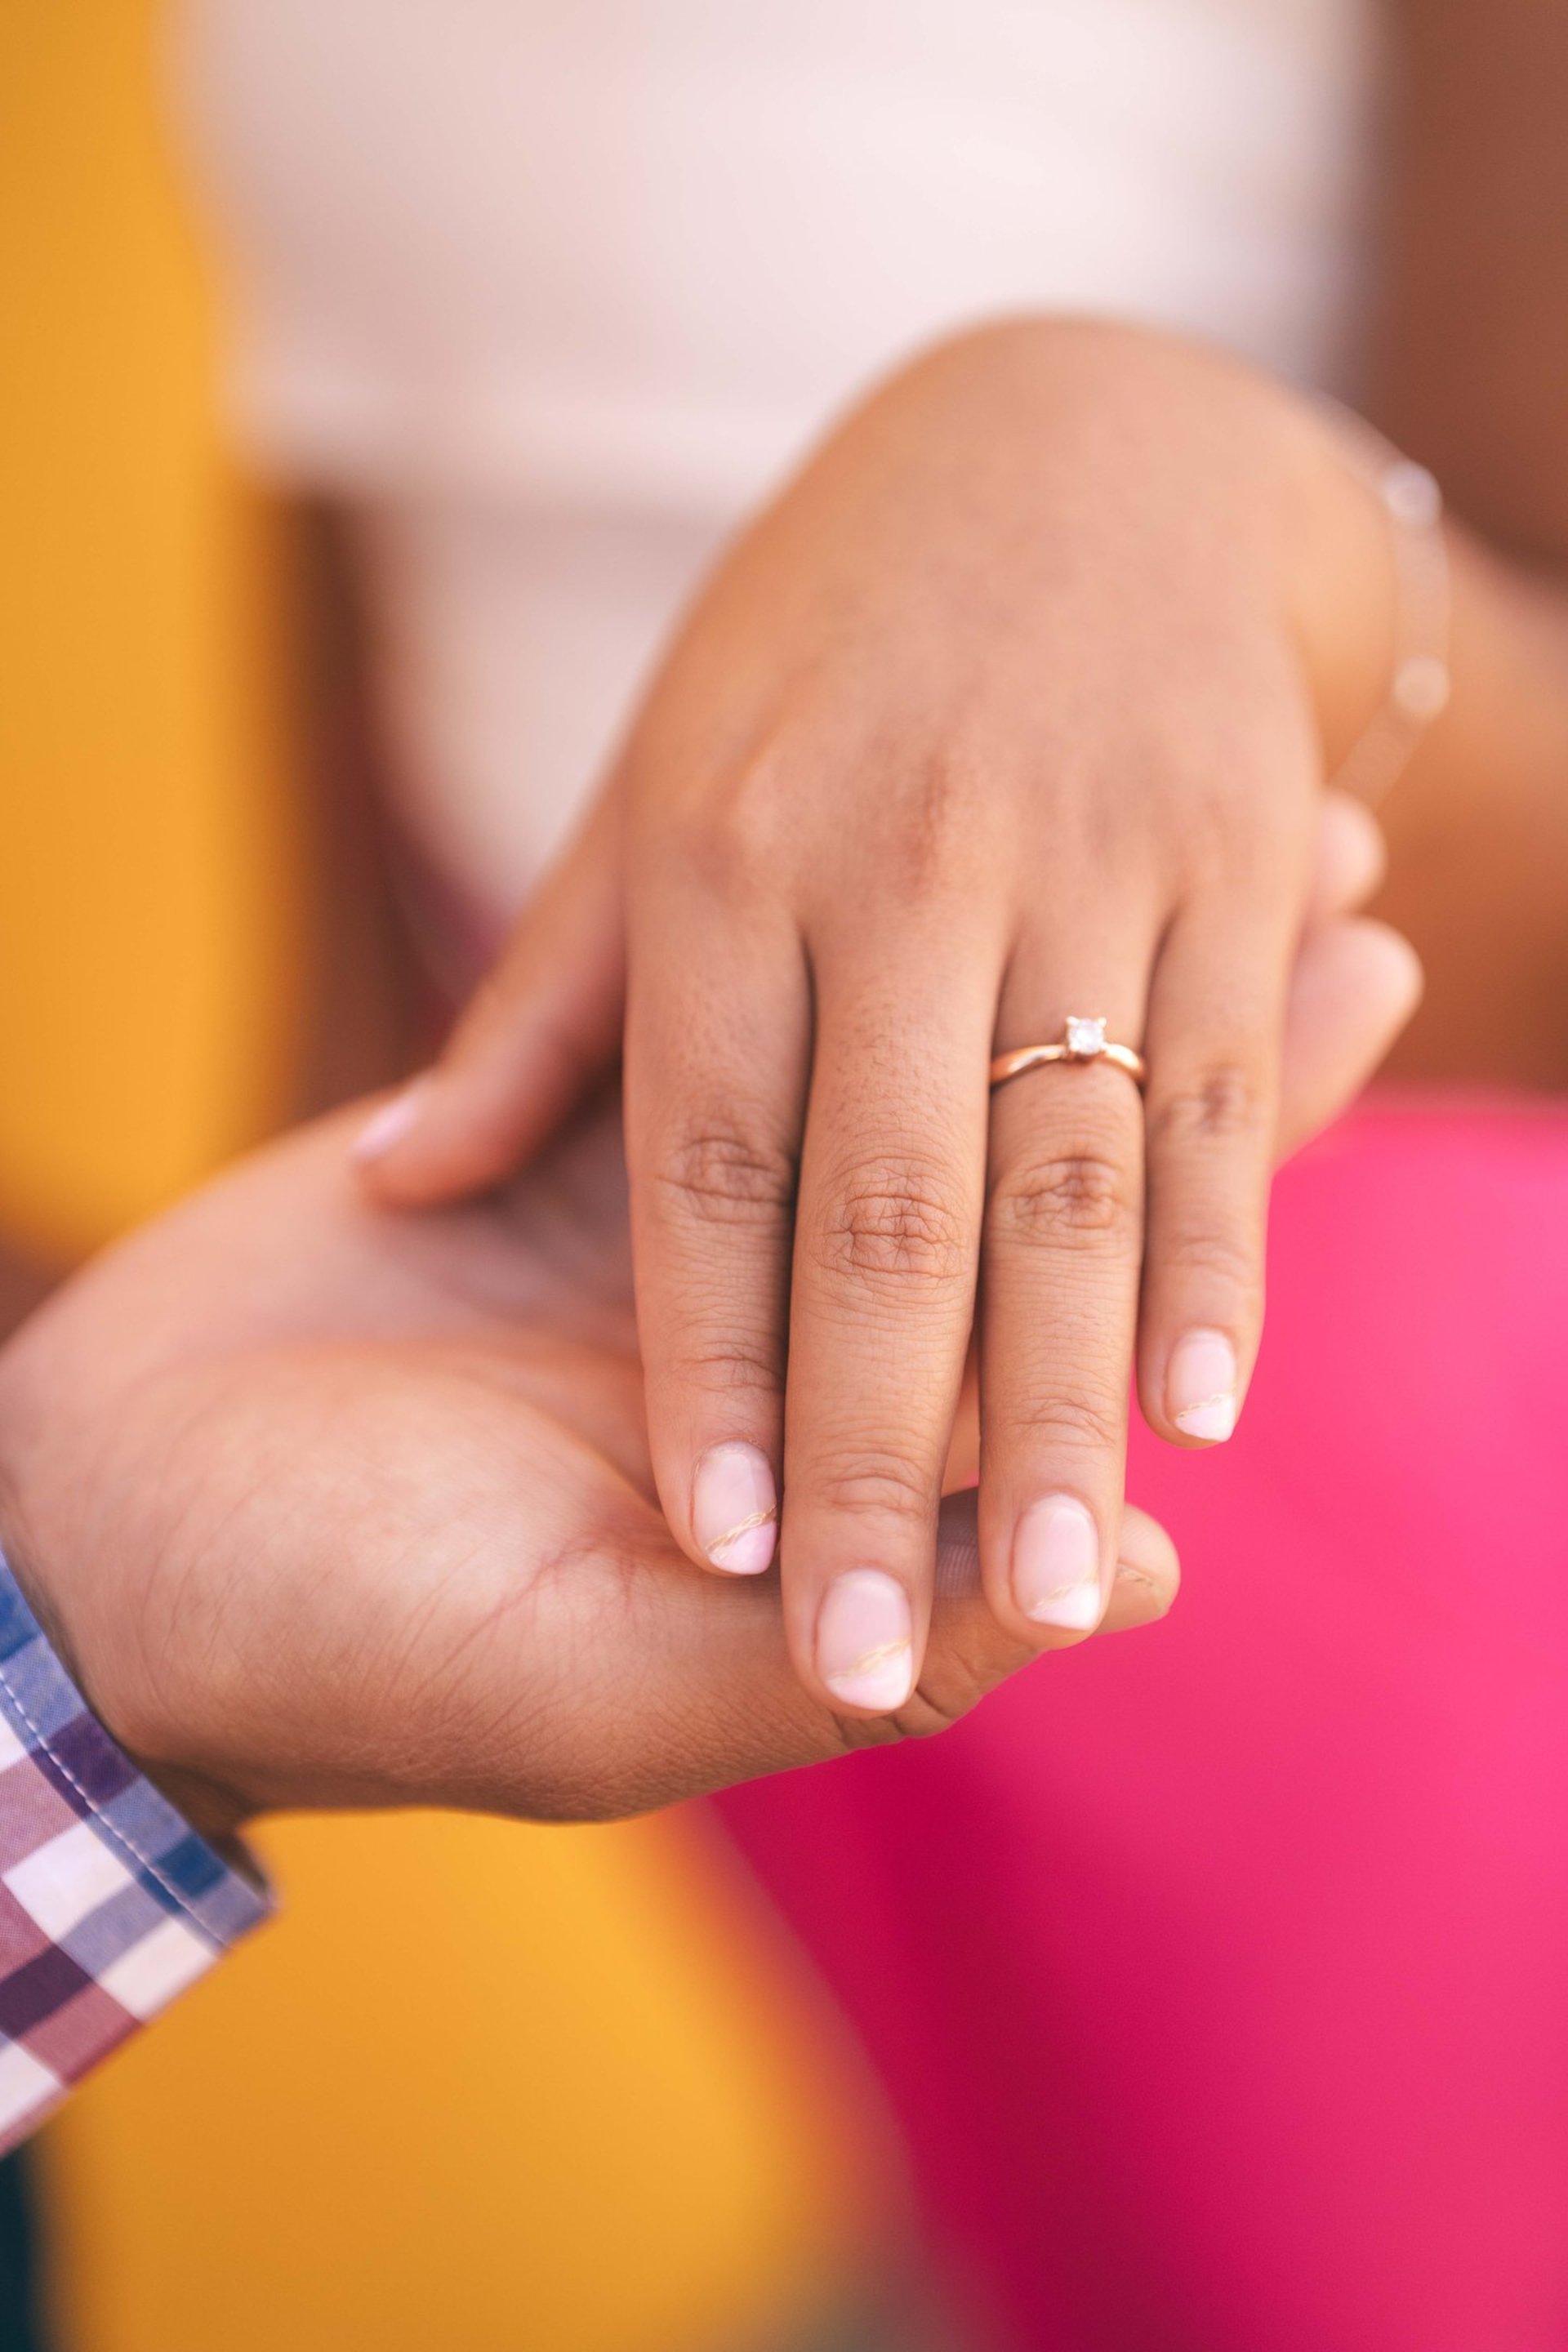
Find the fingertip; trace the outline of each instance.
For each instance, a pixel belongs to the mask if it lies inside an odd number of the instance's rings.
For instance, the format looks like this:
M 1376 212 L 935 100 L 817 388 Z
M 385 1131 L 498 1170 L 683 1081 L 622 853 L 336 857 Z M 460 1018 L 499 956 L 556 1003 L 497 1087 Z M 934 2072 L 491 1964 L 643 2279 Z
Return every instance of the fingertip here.
M 710 1445 L 699 1460 L 693 1482 L 691 1519 L 693 1538 L 701 1564 L 728 1576 L 760 1576 L 771 1567 L 776 1549 L 777 1497 L 773 1465 L 763 1450 L 749 1442 L 730 1440 Z
M 1278 1157 L 1286 1158 L 1343 1110 L 1376 1068 L 1418 1006 L 1425 988 L 1424 970 L 1415 950 L 1403 936 L 1378 919 L 1357 917 L 1334 921 L 1304 941 L 1291 982 L 1285 1030 Z
M 525 1156 L 515 1137 L 495 1121 L 480 1123 L 470 1102 L 438 1065 L 378 1107 L 349 1144 L 349 1160 L 365 1192 L 382 1206 L 420 1209 L 463 1199 L 505 1181 Z
M 815 1673 L 831 1705 L 870 1717 L 891 1716 L 908 1702 L 915 1686 L 917 1668 L 913 1616 L 909 1593 L 899 1580 L 879 1570 L 858 1568 L 840 1572 L 827 1587 L 819 1602 L 813 1647 Z
M 1237 1349 L 1228 1333 L 1201 1327 L 1180 1335 L 1171 1350 L 1163 1382 L 1162 1433 L 1176 1443 L 1207 1448 L 1227 1442 L 1234 1433 L 1239 1413 L 1240 1382 Z
M 1414 1015 L 1426 992 L 1426 973 L 1421 959 L 1411 940 L 1389 925 L 1375 919 L 1363 918 L 1352 927 L 1363 941 L 1363 953 L 1378 959 L 1386 977 L 1387 1003 L 1402 1025 Z
M 1124 1507 L 1108 1601 L 1098 1632 L 1117 1633 L 1159 1622 L 1169 1612 L 1180 1593 L 1181 1570 L 1176 1547 L 1167 1531 L 1145 1512 L 1131 1505 Z M 986 1600 L 982 1589 L 976 1493 L 967 1488 L 944 1497 L 940 1518 L 937 1581 L 939 1609 L 982 1612 L 998 1643 L 1010 1643 L 1020 1637 Z M 1030 1629 L 1026 1654 L 1038 1654 L 1041 1646 L 1037 1629 Z M 972 1652 L 977 1644 L 973 1632 L 967 1638 Z M 1018 1664 L 1018 1654 L 1012 1652 L 1008 1664 Z
M 1110 1599 L 1100 1630 L 1101 1633 L 1119 1633 L 1161 1623 L 1173 1608 L 1181 1588 L 1179 1575 L 1167 1579 L 1134 1562 L 1118 1561 Z
M 1179 1594 L 1182 1579 L 1178 1551 L 1167 1530 L 1145 1512 L 1131 1505 L 1124 1508 L 1111 1591 L 1101 1630 L 1114 1633 L 1158 1622 L 1170 1612 Z
M 1034 1640 L 1046 1639 L 1053 1647 L 1089 1636 L 1097 1631 L 1104 1612 L 1100 1532 L 1094 1514 L 1078 1496 L 1057 1492 L 1028 1504 L 1019 1515 L 1013 1530 L 1008 1568 L 1010 1602 Z
M 1308 924 L 1321 923 L 1364 904 L 1379 888 L 1387 869 L 1387 850 L 1383 830 L 1366 805 L 1348 793 L 1330 788 L 1323 795 L 1315 866 L 1306 911 Z
M 355 1134 L 349 1147 L 350 1162 L 363 1177 L 372 1178 L 420 1123 L 429 1094 L 428 1075 L 415 1079 L 380 1104 Z

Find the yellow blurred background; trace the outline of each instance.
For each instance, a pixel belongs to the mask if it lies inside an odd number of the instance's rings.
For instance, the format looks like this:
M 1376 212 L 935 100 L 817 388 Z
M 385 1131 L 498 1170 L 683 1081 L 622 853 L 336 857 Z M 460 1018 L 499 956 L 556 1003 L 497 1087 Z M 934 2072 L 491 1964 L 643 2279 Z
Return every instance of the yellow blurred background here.
M 535 2347 L 574 2352 L 787 2343 L 845 2289 L 879 2229 L 869 2125 L 850 2060 L 749 1885 L 697 1818 L 569 1832 L 431 1816 L 277 1822 L 260 1839 L 288 1913 L 75 2099 L 41 2141 L 51 2316 L 62 2352 L 245 2352 L 287 2339 L 301 2352 Z M 31 1251 L 66 1262 L 163 1201 L 283 1117 L 300 1037 L 308 893 L 291 730 L 279 521 L 228 469 L 215 414 L 212 301 L 159 128 L 155 14 L 141 0 L 9 0 L 0 31 L 0 305 L 10 343 L 0 389 L 0 1224 Z

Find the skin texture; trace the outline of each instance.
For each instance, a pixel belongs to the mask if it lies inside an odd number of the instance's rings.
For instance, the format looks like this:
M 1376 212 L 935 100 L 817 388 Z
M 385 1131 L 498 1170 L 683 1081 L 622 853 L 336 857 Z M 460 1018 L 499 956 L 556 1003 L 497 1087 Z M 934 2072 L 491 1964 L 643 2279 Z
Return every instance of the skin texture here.
M 1560 94 L 1568 79 L 1568 25 L 1550 0 L 1502 0 L 1484 10 L 1458 0 L 1404 0 L 1387 11 L 1397 47 L 1384 278 L 1374 309 L 1365 403 L 1369 413 L 1442 476 L 1453 506 L 1494 545 L 1456 538 L 1457 700 L 1389 806 L 1394 866 L 1384 907 L 1422 948 L 1429 992 L 1399 1064 L 1423 1076 L 1504 1077 L 1558 1087 L 1568 1077 L 1568 625 L 1560 582 L 1568 537 L 1558 490 L 1568 478 L 1560 289 L 1568 261 L 1568 151 L 1560 136 Z M 531 1007 L 523 1024 L 497 987 L 481 999 L 445 1071 L 460 1076 L 457 1115 L 416 1145 L 436 1156 L 378 1171 L 389 1197 L 434 1198 L 479 1181 L 530 1148 L 618 1038 L 624 940 L 618 863 L 586 856 L 542 903 L 510 967 Z M 1333 529 L 1301 534 L 1299 639 L 1319 647 L 1313 715 L 1331 756 L 1380 691 L 1385 668 L 1387 548 L 1363 502 L 1326 494 Z M 1300 1045 L 1300 1081 L 1327 1116 L 1339 1084 L 1334 1024 L 1360 1021 L 1367 1065 L 1414 997 L 1413 968 L 1389 936 L 1358 925 L 1321 936 L 1293 981 L 1286 1036 Z M 47 1387 L 55 1365 L 105 1412 L 121 1404 L 125 1383 L 104 1369 L 133 1294 L 93 1276 L 104 1319 L 72 1304 L 67 1323 L 47 1318 L 4 1374 L 22 1429 L 38 1393 L 81 1438 L 83 1465 L 103 1456 L 100 1420 L 72 1420 L 70 1398 Z M 72 1545 L 51 1538 L 89 1516 L 79 1478 L 53 1456 L 54 1497 L 19 1475 L 12 1441 L 10 1528 L 32 1493 L 40 1532 L 27 1572 L 45 1608 L 59 1582 L 68 1642 L 82 1612 Z M 231 1241 L 211 1269 L 210 1295 L 186 1336 L 194 1367 L 224 1314 L 226 1281 L 266 1250 L 237 1205 Z M 312 1766 L 292 1758 L 287 1720 L 277 1757 L 258 1735 L 240 1810 Z M 134 1712 L 167 1758 L 188 1757 L 192 1746 L 138 1687 Z M 237 1419 L 220 1450 L 236 1487 L 258 1476 Z M 421 1776 L 376 1766 L 357 1786 L 388 1800 Z M 106 1597 L 97 1634 L 111 1691 L 121 1675 Z M 129 1523 L 157 1509 L 126 1474 L 115 1496 Z M 689 1532 L 689 1462 L 672 1473 L 676 1521 Z M 625 811 L 605 800 L 601 844 L 619 851 Z M 343 1332 L 354 1347 L 370 1344 L 359 1308 L 342 1300 Z M 325 1214 L 330 1188 L 323 1167 L 304 1225 Z M 347 1245 L 321 1228 L 312 1263 Z M 167 1258 L 163 1278 L 184 1281 L 183 1245 Z M 273 1407 L 246 1423 L 264 1447 Z M 213 1573 L 246 1580 L 220 1547 Z M 137 1364 L 147 1299 L 132 1314 Z M 292 1214 L 299 1194 L 269 1179 Z M 248 1370 L 232 1402 L 247 1405 Z
M 512 1168 L 619 1043 L 622 1013 L 639 1317 L 658 1490 L 677 1538 L 700 1564 L 739 1566 L 702 1523 L 704 1464 L 749 1449 L 721 1528 L 783 1495 L 780 1541 L 791 1647 L 805 1685 L 826 1702 L 887 1704 L 834 1615 L 837 1580 L 888 1580 L 906 1609 L 860 1612 L 865 1655 L 917 1669 L 931 1594 L 937 1498 L 978 1298 L 984 1422 L 980 1521 L 985 1590 L 1010 1638 L 1048 1646 L 1093 1623 L 1117 1542 L 1130 1366 L 1151 1424 L 1177 1444 L 1222 1436 L 1245 1391 L 1261 1327 L 1263 1234 L 1289 975 L 1313 882 L 1323 768 L 1376 706 L 1378 599 L 1388 604 L 1387 524 L 1323 421 L 1265 378 L 1175 340 L 1084 323 L 1022 322 L 967 336 L 917 361 L 856 413 L 722 563 L 678 640 L 597 810 L 434 1076 L 376 1137 L 365 1180 L 385 1202 L 426 1202 L 470 1191 Z M 1097 1013 L 1151 1058 L 1148 1099 L 1106 1065 L 1031 1075 L 986 1099 L 991 1053 L 1058 1035 L 1068 1013 Z M 1067 1520 L 1078 1548 L 1040 1551 L 1039 1531 Z
M 787 1660 L 777 1582 L 693 1578 L 657 1508 L 635 1327 L 624 1159 L 618 1120 L 604 1109 L 584 1117 L 521 1179 L 482 1202 L 410 1220 L 370 1206 L 346 1167 L 345 1141 L 363 1113 L 343 1113 L 255 1158 L 86 1270 L 0 1352 L 0 1539 L 96 1710 L 204 1829 L 220 1838 L 265 1806 L 446 1802 L 543 1818 L 608 1817 L 883 1739 L 939 1729 L 1032 1654 L 1000 1628 L 980 1589 L 972 1496 L 942 1505 L 932 1637 L 917 1691 L 891 1719 L 823 1709 L 804 1689 Z M 1381 926 L 1348 917 L 1382 872 L 1377 829 L 1348 803 L 1328 811 L 1286 1024 L 1283 1150 L 1339 1108 L 1407 1013 L 1419 982 L 1407 950 Z M 1143 1513 L 1125 1513 L 1105 1628 L 1152 1623 L 1174 1598 L 1177 1566 L 1168 1538 Z M 950 1488 L 969 1475 L 977 1436 L 972 1392 L 948 1469 Z
M 344 1169 L 353 1115 L 317 1126 L 247 1162 L 69 1282 L 0 1355 L 0 1533 L 31 1598 L 96 1711 L 208 1833 L 220 1838 L 266 1806 L 442 1803 L 546 1819 L 614 1816 L 955 1719 L 1026 1655 L 997 1629 L 978 1592 L 970 1502 L 949 1506 L 935 1633 L 921 1690 L 895 1724 L 839 1719 L 812 1702 L 788 1667 L 775 1585 L 692 1578 L 663 1524 L 653 1498 L 631 1307 L 624 1173 L 617 1121 L 601 1114 L 567 1139 L 507 1196 L 415 1223 L 368 1208 Z M 1110 1622 L 1151 1622 L 1174 1596 L 1175 1555 L 1154 1523 L 1131 1514 Z

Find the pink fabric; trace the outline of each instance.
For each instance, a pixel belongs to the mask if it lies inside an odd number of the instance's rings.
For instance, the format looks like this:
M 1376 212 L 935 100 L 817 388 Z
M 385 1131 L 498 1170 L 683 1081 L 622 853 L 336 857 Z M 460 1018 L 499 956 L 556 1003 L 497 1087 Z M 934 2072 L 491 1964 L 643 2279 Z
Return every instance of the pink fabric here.
M 1029 2352 L 1561 2352 L 1568 2314 L 1568 1115 L 1507 1107 L 1462 1111 L 1387 1104 L 1359 1115 L 1285 1173 L 1276 1195 L 1269 1339 L 1241 1432 L 1223 1454 L 1193 1457 L 1136 1441 L 1131 1488 L 1178 1537 L 1187 1587 L 1168 1625 L 1041 1664 L 943 1740 L 759 1785 L 724 1801 L 724 1817 L 842 1998 L 900 2115 L 936 2235 Z

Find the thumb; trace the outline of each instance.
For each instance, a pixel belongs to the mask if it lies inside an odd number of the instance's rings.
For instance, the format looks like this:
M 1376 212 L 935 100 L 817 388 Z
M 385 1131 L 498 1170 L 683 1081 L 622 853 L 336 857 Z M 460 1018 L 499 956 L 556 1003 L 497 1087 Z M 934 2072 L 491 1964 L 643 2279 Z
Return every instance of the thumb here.
M 366 1191 L 388 1205 L 426 1206 L 459 1198 L 500 1182 L 547 1139 L 598 1079 L 619 1050 L 624 1014 L 625 961 L 619 796 L 612 791 L 600 797 L 586 823 L 521 918 L 497 965 L 464 1010 L 436 1064 L 378 1109 L 353 1145 L 352 1156 Z
M 1281 1068 L 1281 1097 L 1277 1157 L 1282 1160 L 1344 1110 L 1381 1062 L 1420 1001 L 1424 978 L 1416 954 L 1402 936 L 1382 923 L 1366 918 L 1341 918 L 1309 934 L 1300 946 L 1289 992 Z
M 1324 793 L 1316 867 L 1305 915 L 1305 925 L 1289 989 L 1282 1051 L 1278 1159 L 1285 1159 L 1341 1113 L 1377 1067 L 1419 1003 L 1423 982 L 1419 961 L 1404 938 L 1358 911 L 1375 893 L 1386 867 L 1386 853 L 1382 834 L 1370 812 L 1346 793 L 1331 790 Z

